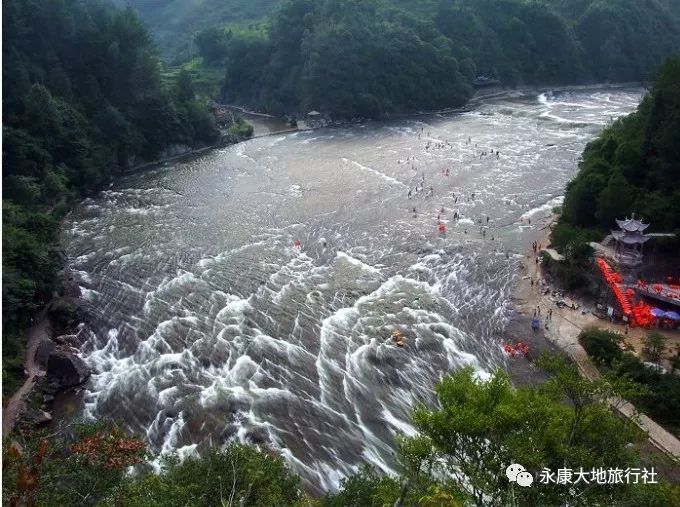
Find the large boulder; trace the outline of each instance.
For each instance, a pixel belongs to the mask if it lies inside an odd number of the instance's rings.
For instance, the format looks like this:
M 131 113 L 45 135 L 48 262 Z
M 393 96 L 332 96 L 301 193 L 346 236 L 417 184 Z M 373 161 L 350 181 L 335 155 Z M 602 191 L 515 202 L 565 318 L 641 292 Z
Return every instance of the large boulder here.
M 52 415 L 49 413 L 42 410 L 36 409 L 28 409 L 22 416 L 22 421 L 26 423 L 38 426 L 49 423 L 52 419 Z
M 47 366 L 50 355 L 54 352 L 56 348 L 56 344 L 52 340 L 46 339 L 42 339 L 39 343 L 36 349 L 35 356 L 35 360 L 44 370 Z
M 65 388 L 81 384 L 89 378 L 90 374 L 90 370 L 84 361 L 80 358 L 72 353 L 61 350 L 55 350 L 49 357 L 47 368 L 47 374 L 51 381 L 61 388 Z

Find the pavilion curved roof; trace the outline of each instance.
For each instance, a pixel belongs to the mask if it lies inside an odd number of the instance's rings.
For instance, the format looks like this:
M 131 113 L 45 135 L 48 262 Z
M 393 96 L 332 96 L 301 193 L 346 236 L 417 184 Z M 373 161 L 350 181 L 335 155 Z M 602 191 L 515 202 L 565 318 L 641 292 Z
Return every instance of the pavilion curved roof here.
M 623 220 L 616 220 L 617 225 L 623 230 L 630 232 L 641 232 L 645 230 L 649 225 L 642 222 L 633 218 L 627 218 Z
M 629 233 L 622 231 L 612 231 L 612 235 L 615 240 L 622 242 L 629 245 L 636 244 L 642 244 L 648 241 L 651 238 L 638 232 Z

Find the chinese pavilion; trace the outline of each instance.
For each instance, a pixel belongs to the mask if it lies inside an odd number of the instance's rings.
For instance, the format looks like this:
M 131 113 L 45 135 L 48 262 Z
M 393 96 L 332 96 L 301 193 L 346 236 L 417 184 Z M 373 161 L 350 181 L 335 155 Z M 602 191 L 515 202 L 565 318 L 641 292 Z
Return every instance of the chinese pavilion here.
M 623 220 L 616 220 L 620 230 L 618 231 L 612 231 L 612 235 L 616 242 L 615 250 L 616 258 L 620 265 L 628 267 L 635 267 L 642 264 L 644 243 L 650 239 L 647 235 L 643 234 L 644 230 L 650 225 L 635 219 L 634 213 L 631 218 L 627 218 Z

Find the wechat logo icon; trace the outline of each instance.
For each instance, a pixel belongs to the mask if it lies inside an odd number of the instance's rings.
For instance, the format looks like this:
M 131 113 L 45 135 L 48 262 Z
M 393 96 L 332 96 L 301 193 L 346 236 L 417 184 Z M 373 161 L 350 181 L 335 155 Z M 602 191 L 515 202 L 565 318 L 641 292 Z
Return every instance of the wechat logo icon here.
M 524 487 L 530 487 L 533 482 L 533 477 L 531 473 L 527 472 L 523 466 L 519 464 L 512 464 L 507 467 L 506 471 L 506 475 L 510 482 L 516 482 L 519 486 Z

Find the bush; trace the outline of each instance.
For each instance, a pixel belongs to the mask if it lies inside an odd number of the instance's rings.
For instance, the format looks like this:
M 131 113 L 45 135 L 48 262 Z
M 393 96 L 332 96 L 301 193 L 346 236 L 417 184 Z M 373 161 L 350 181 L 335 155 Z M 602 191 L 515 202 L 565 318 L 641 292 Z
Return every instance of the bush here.
M 323 507 L 349 507 L 353 506 L 378 507 L 385 505 L 393 505 L 400 496 L 401 486 L 397 479 L 383 476 L 367 466 L 354 475 L 342 480 L 340 492 L 327 494 L 322 501 Z
M 639 396 L 635 401 L 639 408 L 656 421 L 666 426 L 672 431 L 676 433 L 680 430 L 680 378 L 671 374 L 664 374 L 646 365 L 636 356 L 629 352 L 625 352 L 619 347 L 624 338 L 617 333 L 593 328 L 582 332 L 579 336 L 579 342 L 598 365 L 607 369 L 618 376 L 624 376 L 648 389 L 646 394 Z
M 624 353 L 620 346 L 623 341 L 623 336 L 613 332 L 594 328 L 591 328 L 584 331 L 579 335 L 578 339 L 580 343 L 591 357 L 598 363 L 607 367 L 611 367 L 614 362 L 622 359 Z
M 138 438 L 126 434 L 115 424 L 108 422 L 100 422 L 93 424 L 78 424 L 66 435 L 47 435 L 43 432 L 30 435 L 29 441 L 22 443 L 21 450 L 13 446 L 3 445 L 3 500 L 10 505 L 81 505 L 85 506 L 94 505 L 122 480 L 129 467 L 142 462 L 146 454 L 145 444 Z
M 666 338 L 659 333 L 653 332 L 647 335 L 643 340 L 643 354 L 651 361 L 658 363 L 661 359 L 666 348 Z
M 258 507 L 263 506 L 286 506 L 301 505 L 305 495 L 301 491 L 299 477 L 290 471 L 281 458 L 259 451 L 251 446 L 234 444 L 224 449 L 211 448 L 203 457 L 190 457 L 181 462 L 175 455 L 162 458 L 162 474 L 151 473 L 140 479 L 130 478 L 115 491 L 103 504 L 114 506 L 180 505 L 203 506 L 237 505 Z
M 254 130 L 253 126 L 241 118 L 238 118 L 232 126 L 228 130 L 229 133 L 236 136 L 240 138 L 248 138 L 253 136 Z

